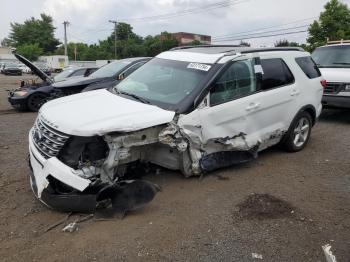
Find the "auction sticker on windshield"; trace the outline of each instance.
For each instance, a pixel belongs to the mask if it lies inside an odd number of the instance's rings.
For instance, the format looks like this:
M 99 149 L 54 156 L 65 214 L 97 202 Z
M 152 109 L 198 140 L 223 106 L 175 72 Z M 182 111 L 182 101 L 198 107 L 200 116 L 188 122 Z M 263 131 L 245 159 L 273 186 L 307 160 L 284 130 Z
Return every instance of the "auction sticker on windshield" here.
M 210 66 L 205 64 L 195 63 L 190 63 L 187 67 L 187 68 L 200 70 L 205 71 L 210 71 L 208 70 L 212 67 Z

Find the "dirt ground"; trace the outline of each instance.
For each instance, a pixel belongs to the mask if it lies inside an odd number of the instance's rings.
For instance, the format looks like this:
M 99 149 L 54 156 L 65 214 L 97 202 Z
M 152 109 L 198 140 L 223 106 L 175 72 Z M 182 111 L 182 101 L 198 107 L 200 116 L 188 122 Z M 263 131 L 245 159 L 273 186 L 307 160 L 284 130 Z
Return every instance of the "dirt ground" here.
M 66 222 L 47 232 L 47 228 L 66 217 L 67 214 L 51 211 L 36 200 L 29 186 L 27 159 L 28 131 L 33 123 L 37 113 L 18 113 L 11 108 L 7 101 L 7 89 L 16 87 L 20 79 L 29 76 L 17 77 L 0 75 L 0 261 L 260 261 L 252 256 L 252 252 L 262 255 L 264 261 L 325 261 L 321 246 L 329 243 L 339 262 L 350 262 L 350 111 L 338 110 L 325 110 L 318 124 L 314 127 L 312 137 L 308 146 L 302 152 L 290 154 L 274 148 L 261 153 L 258 159 L 250 163 L 221 170 L 201 178 L 184 179 L 180 173 L 162 170 L 158 173 L 149 175 L 145 178 L 160 184 L 163 189 L 149 205 L 143 209 L 129 214 L 123 219 L 99 220 L 93 219 L 80 223 L 78 231 L 71 233 L 61 232 L 64 225 L 80 217 L 76 214 L 72 215 Z M 249 207 L 256 202 L 256 194 L 264 194 L 258 201 L 265 212 L 281 212 L 277 215 L 249 216 L 249 212 L 242 215 L 241 208 L 247 206 L 256 213 L 257 206 Z M 276 210 L 267 203 L 260 203 L 266 199 L 283 203 L 282 209 L 278 204 Z

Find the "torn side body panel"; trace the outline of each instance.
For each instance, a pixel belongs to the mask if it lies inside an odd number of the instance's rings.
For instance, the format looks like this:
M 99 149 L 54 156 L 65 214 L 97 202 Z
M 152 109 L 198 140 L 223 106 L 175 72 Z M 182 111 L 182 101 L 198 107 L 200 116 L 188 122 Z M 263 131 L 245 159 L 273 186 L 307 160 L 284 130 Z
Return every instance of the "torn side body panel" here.
M 213 125 L 212 119 L 208 119 L 206 113 L 204 118 L 200 110 L 196 110 L 189 115 L 180 115 L 178 119 L 169 124 L 168 128 L 161 132 L 159 141 L 174 148 L 180 147 L 187 157 L 187 162 L 184 158 L 182 163 L 188 163 L 182 167 L 186 167 L 182 172 L 187 176 L 200 174 L 203 172 L 208 172 L 220 168 L 249 161 L 257 157 L 258 152 L 272 145 L 276 144 L 280 141 L 287 130 L 282 130 L 278 129 L 271 133 L 265 133 L 259 130 L 249 136 L 245 133 L 248 132 L 247 127 L 244 123 L 244 119 L 240 119 L 240 123 L 241 131 L 238 131 L 236 127 L 234 128 L 230 125 Z M 235 129 L 237 133 L 233 133 Z M 187 147 L 183 146 L 187 143 Z M 220 119 L 215 120 L 220 122 Z

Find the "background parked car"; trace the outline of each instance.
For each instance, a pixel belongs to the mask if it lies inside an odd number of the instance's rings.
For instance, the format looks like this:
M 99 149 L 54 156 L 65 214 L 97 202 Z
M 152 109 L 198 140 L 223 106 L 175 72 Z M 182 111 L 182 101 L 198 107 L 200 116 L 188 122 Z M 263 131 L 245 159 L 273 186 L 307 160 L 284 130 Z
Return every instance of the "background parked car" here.
M 86 78 L 82 77 L 69 79 L 68 80 L 53 84 L 54 90 L 52 94 L 52 99 L 77 93 L 99 89 L 112 87 L 122 80 L 137 69 L 151 59 L 147 57 L 139 57 L 137 58 L 131 58 L 118 60 L 107 64 L 96 71 Z
M 99 68 L 97 67 L 71 67 L 69 68 L 64 70 L 60 73 L 53 77 L 54 81 L 57 82 L 63 81 L 67 79 L 67 78 L 74 77 L 82 76 L 85 77 L 89 76 L 89 75 L 94 72 Z
M 19 67 L 19 66 L 15 64 L 11 64 L 9 65 L 5 65 L 5 67 L 2 72 L 4 73 L 2 74 L 9 75 L 22 75 L 22 71 Z
M 350 41 L 334 41 L 328 45 L 318 48 L 313 52 L 312 57 L 316 62 L 322 74 L 327 81 L 327 84 L 325 88 L 322 103 L 324 107 L 346 108 L 350 108 Z
M 52 71 L 45 63 L 39 62 L 35 62 L 34 65 L 42 71 L 49 76 L 51 76 Z M 32 71 L 32 74 L 34 74 L 36 73 Z
M 20 64 L 19 67 L 21 69 L 22 73 L 26 73 L 27 74 L 31 73 L 31 72 L 30 68 L 23 64 Z
M 21 111 L 27 110 L 34 111 L 38 111 L 42 104 L 45 103 L 50 94 L 53 90 L 52 84 L 58 81 L 62 81 L 70 77 L 85 76 L 98 69 L 94 67 L 80 68 L 73 69 L 59 74 L 53 78 L 50 77 L 44 72 L 22 56 L 15 54 L 18 59 L 29 67 L 42 81 L 38 83 L 35 81 L 26 82 L 22 81 L 21 86 L 18 88 L 9 92 L 8 99 L 12 106 L 17 109 Z

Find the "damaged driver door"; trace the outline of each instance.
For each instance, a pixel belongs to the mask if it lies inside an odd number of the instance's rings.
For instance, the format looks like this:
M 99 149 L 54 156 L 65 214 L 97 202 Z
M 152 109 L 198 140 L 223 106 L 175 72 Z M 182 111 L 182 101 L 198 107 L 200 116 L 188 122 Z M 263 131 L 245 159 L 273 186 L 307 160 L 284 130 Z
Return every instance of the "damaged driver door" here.
M 259 72 L 259 59 L 255 57 L 246 55 L 228 63 L 222 73 L 216 79 L 211 86 L 208 97 L 209 103 L 197 111 L 201 129 L 201 139 L 203 143 L 202 149 L 205 151 L 205 155 L 202 159 L 202 169 L 210 170 L 215 168 L 205 163 L 205 156 L 209 156 L 215 154 L 222 154 L 214 157 L 221 159 L 228 158 L 230 162 L 219 163 L 217 165 L 226 166 L 231 165 L 232 158 L 239 158 L 238 162 L 242 162 L 250 158 L 254 158 L 259 147 L 259 138 L 256 134 L 261 127 L 252 121 L 254 115 L 259 109 L 259 104 L 257 101 L 257 95 L 259 92 L 258 84 Z M 215 160 L 216 163 L 220 160 Z

